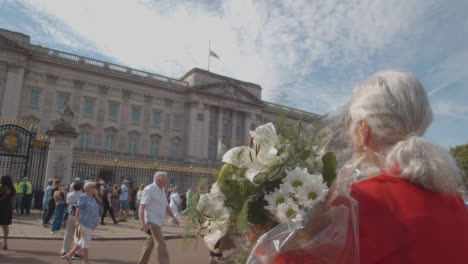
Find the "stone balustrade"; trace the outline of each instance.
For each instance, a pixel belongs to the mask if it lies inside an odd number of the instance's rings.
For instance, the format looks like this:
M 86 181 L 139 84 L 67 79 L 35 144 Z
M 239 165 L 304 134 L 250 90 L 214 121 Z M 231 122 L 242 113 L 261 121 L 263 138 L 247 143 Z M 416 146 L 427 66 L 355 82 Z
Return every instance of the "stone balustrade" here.
M 130 78 L 135 78 L 154 83 L 164 82 L 178 86 L 180 88 L 189 88 L 189 83 L 187 82 L 171 78 L 152 73 L 142 71 L 134 69 L 97 60 L 64 52 L 39 46 L 31 45 L 31 49 L 33 54 L 38 56 L 60 61 L 66 63 L 88 67 L 90 66 L 94 69 L 105 71 L 109 73 L 112 73 L 121 75 L 125 75 Z

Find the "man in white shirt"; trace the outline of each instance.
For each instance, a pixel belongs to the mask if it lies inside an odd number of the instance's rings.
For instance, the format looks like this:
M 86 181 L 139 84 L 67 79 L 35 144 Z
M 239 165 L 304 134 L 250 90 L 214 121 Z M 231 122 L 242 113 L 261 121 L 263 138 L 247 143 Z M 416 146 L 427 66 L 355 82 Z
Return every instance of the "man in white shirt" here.
M 168 181 L 166 172 L 157 171 L 154 176 L 154 183 L 149 185 L 143 190 L 143 194 L 140 202 L 139 215 L 143 231 L 149 235 L 145 243 L 138 264 L 145 264 L 149 262 L 153 248 L 156 246 L 157 250 L 158 264 L 169 264 L 169 256 L 166 244 L 161 230 L 163 226 L 166 214 L 167 213 L 172 219 L 175 224 L 179 226 L 178 219 L 173 215 L 172 211 L 168 205 L 167 199 L 164 193 L 163 188 L 167 186 Z

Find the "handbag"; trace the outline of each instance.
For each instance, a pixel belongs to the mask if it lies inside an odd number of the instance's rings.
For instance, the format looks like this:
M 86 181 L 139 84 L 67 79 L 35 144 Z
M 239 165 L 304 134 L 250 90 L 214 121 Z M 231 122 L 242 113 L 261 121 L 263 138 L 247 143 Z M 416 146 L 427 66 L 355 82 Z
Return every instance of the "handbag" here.
M 75 229 L 73 239 L 74 237 L 74 242 L 77 243 L 78 243 L 79 239 L 80 241 L 81 233 L 81 225 L 78 225 Z

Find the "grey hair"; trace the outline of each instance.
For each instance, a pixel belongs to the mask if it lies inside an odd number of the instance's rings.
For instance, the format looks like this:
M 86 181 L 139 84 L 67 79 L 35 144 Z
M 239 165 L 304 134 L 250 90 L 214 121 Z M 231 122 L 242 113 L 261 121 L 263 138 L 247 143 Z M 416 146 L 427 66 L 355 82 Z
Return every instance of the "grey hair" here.
M 463 184 L 463 175 L 458 167 L 454 158 L 445 150 L 422 137 L 432 121 L 433 116 L 426 90 L 418 78 L 414 74 L 394 71 L 384 71 L 377 73 L 355 88 L 346 116 L 350 120 L 348 129 L 349 133 L 353 132 L 359 120 L 365 120 L 372 133 L 372 138 L 386 154 L 384 168 L 388 170 L 395 165 L 398 165 L 401 171 L 400 175 L 393 175 L 407 180 L 426 189 L 442 192 L 455 193 Z
M 153 177 L 155 183 L 156 183 L 158 179 L 168 178 L 167 177 L 167 173 L 162 171 L 157 171 L 156 173 L 155 171 L 154 177 L 154 179 Z

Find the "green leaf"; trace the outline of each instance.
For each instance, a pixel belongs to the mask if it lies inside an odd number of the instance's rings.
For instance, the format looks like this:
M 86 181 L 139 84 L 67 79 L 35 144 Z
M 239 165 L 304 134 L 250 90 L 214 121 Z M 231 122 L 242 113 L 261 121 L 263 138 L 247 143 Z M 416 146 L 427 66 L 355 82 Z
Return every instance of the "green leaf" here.
M 322 157 L 323 167 L 322 174 L 324 178 L 324 180 L 327 184 L 330 187 L 332 183 L 336 177 L 337 167 L 338 166 L 335 154 L 332 152 L 328 152 Z

